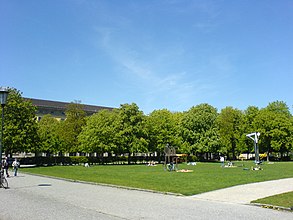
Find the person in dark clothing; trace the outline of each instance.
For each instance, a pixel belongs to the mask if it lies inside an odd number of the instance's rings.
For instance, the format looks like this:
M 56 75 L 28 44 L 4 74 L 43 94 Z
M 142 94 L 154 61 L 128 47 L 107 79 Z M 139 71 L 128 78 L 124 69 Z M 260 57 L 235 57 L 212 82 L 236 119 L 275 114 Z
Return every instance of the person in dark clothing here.
M 5 171 L 7 177 L 9 177 L 9 173 L 8 168 L 9 170 L 9 165 L 7 157 L 6 157 L 2 164 L 3 168 Z

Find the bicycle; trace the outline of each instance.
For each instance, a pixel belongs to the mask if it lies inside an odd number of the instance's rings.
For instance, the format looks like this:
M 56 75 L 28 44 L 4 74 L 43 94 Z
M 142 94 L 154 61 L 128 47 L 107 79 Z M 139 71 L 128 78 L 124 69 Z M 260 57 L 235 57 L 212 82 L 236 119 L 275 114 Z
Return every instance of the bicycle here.
M 4 169 L 1 169 L 0 174 L 0 188 L 2 188 L 7 189 L 8 187 L 8 182 L 4 175 Z
M 176 167 L 174 163 L 170 163 L 168 164 L 167 165 L 167 170 L 170 171 L 176 171 Z

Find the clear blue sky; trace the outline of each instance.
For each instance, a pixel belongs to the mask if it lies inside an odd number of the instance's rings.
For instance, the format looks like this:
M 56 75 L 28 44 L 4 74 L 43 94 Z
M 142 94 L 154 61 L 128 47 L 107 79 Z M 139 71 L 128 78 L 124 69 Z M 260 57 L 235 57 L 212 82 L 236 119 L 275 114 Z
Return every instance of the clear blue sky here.
M 69 102 L 79 100 L 84 104 L 118 107 L 125 103 L 135 103 L 147 114 L 156 109 L 166 108 L 172 111 L 187 111 L 193 106 L 203 103 L 211 104 L 219 110 L 229 105 L 244 111 L 250 104 L 261 108 L 276 100 L 285 101 L 292 111 L 293 94 L 293 0 L 135 0 L 0 0 L 0 85 L 18 88 L 26 97 Z

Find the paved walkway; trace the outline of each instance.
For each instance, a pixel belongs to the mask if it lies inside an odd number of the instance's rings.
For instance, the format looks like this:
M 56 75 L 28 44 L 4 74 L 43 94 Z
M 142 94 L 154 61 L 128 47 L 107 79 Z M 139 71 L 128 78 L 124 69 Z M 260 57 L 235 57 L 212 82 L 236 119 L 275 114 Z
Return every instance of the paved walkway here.
M 215 201 L 227 202 L 231 203 L 244 204 L 249 204 L 251 201 L 266 197 L 283 193 L 293 191 L 293 178 L 288 178 L 286 179 L 274 180 L 270 181 L 241 185 L 223 189 L 218 190 L 200 194 L 192 196 L 192 198 L 202 199 L 206 200 Z
M 20 173 L 19 176 L 9 178 L 9 184 L 10 188 L 6 190 L 0 188 L 0 220 L 50 220 L 69 219 L 74 220 L 105 219 L 110 220 L 125 219 L 129 220 L 144 219 L 208 219 L 239 220 L 256 219 L 260 220 L 275 219 L 289 220 L 293 219 L 293 213 L 273 210 L 247 205 L 243 205 L 244 202 L 237 201 L 234 203 L 230 199 L 226 202 L 211 200 L 206 200 L 203 195 L 187 197 L 183 196 L 178 196 L 117 188 L 91 184 L 87 184 L 31 175 Z M 281 181 L 266 185 L 270 189 L 272 185 L 279 184 L 279 188 L 288 183 Z M 242 191 L 244 196 L 247 189 Z M 231 191 L 227 193 L 236 193 Z

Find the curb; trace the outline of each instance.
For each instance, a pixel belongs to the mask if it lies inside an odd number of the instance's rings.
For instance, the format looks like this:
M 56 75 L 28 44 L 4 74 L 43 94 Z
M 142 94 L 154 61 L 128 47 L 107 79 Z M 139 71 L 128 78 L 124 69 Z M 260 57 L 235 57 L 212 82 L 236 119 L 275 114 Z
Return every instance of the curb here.
M 248 205 L 257 206 L 263 208 L 271 209 L 281 211 L 293 212 L 293 207 L 290 208 L 286 207 L 278 206 L 269 204 L 255 203 L 251 203 Z

